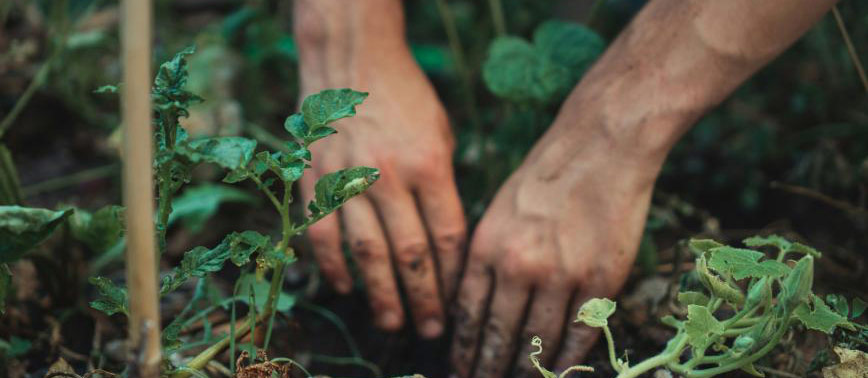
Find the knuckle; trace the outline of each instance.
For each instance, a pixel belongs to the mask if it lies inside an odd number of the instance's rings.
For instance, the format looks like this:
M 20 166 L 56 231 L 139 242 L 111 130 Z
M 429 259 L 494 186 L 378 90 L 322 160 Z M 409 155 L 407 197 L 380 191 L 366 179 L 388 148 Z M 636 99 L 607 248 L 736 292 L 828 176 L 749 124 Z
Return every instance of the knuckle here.
M 464 249 L 466 238 L 466 232 L 463 227 L 458 229 L 435 232 L 433 236 L 433 241 L 436 248 L 438 249 L 438 253 L 443 254 L 457 253 Z
M 530 249 L 513 244 L 505 248 L 503 257 L 499 262 L 499 269 L 506 279 L 536 280 L 550 275 L 555 269 L 555 263 L 547 258 L 544 254 L 538 253 Z
M 362 264 L 370 262 L 382 260 L 386 257 L 386 248 L 384 243 L 375 239 L 369 238 L 360 238 L 352 241 L 350 249 L 353 253 L 353 256 Z
M 307 231 L 307 236 L 310 241 L 314 246 L 317 249 L 321 248 L 333 241 L 335 236 L 334 230 L 330 227 L 325 226 L 321 224 L 310 226 L 310 228 Z
M 417 273 L 423 274 L 428 269 L 427 264 L 427 259 L 429 252 L 429 248 L 427 242 L 410 242 L 404 243 L 395 249 L 395 259 L 399 266 L 399 268 L 406 268 Z

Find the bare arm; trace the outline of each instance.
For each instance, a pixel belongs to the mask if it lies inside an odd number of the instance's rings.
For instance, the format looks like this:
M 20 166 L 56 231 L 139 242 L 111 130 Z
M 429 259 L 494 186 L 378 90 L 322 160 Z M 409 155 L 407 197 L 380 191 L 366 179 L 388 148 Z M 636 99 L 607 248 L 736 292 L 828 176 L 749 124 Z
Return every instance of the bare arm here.
M 701 115 L 727 97 L 744 80 L 791 44 L 835 3 L 828 0 L 653 0 L 643 9 L 571 93 L 549 131 L 536 145 L 525 161 L 500 190 L 473 235 L 468 261 L 458 296 L 458 315 L 452 354 L 453 364 L 459 376 L 484 378 L 508 375 L 506 359 L 519 349 L 515 377 L 535 374 L 527 359 L 531 336 L 539 335 L 547 345 L 540 359 L 561 369 L 580 361 L 596 340 L 596 331 L 571 323 L 579 306 L 589 298 L 617 295 L 635 259 L 656 177 L 670 148 Z

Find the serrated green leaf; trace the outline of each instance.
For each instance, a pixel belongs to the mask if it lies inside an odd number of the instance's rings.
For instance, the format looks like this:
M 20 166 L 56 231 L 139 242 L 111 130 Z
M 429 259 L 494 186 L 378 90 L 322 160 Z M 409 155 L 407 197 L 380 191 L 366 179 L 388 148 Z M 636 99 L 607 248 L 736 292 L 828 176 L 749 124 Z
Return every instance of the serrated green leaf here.
M 538 51 L 553 61 L 567 68 L 572 78 L 569 84 L 572 86 L 598 58 L 603 52 L 606 46 L 604 41 L 597 33 L 581 24 L 551 20 L 543 23 L 534 31 L 533 37 L 534 45 Z
M 739 280 L 749 277 L 780 277 L 786 274 L 790 269 L 783 263 L 773 260 L 759 261 L 765 256 L 763 253 L 747 249 L 734 248 L 727 246 L 710 249 L 711 257 L 708 262 L 709 266 L 718 272 L 729 275 L 735 279 Z
M 780 236 L 772 234 L 767 236 L 754 236 L 744 239 L 743 242 L 746 246 L 751 247 L 767 247 L 765 246 L 775 247 L 781 251 L 785 251 L 789 249 L 792 243 Z
M 807 328 L 820 331 L 830 335 L 837 326 L 855 331 L 855 327 L 848 321 L 846 317 L 839 314 L 834 311 L 819 297 L 812 294 L 810 303 L 806 302 L 800 304 L 793 313 L 794 317 L 804 324 Z
M 178 153 L 184 156 L 193 163 L 206 162 L 216 164 L 228 170 L 235 170 L 246 167 L 248 163 L 252 160 L 257 143 L 255 140 L 241 137 L 229 136 L 224 137 L 219 137 L 203 138 L 189 142 L 189 148 L 177 148 Z
M 821 257 L 822 253 L 815 249 L 811 247 L 797 242 L 793 242 L 789 248 L 788 252 L 794 252 L 812 256 L 812 257 L 817 258 Z
M 520 103 L 528 102 L 547 103 L 553 100 L 557 95 L 565 92 L 571 86 L 569 69 L 552 61 L 546 56 L 540 53 L 529 43 L 519 38 L 513 37 L 497 37 L 489 48 L 488 56 L 483 65 L 483 79 L 490 91 L 501 98 Z
M 376 168 L 362 167 L 355 167 L 327 174 L 318 179 L 315 185 L 315 204 L 313 205 L 318 211 L 313 214 L 324 213 L 329 213 L 335 210 L 349 199 L 367 190 L 379 177 L 379 172 Z
M 303 101 L 301 108 L 301 113 L 305 123 L 308 127 L 309 131 L 307 135 L 314 133 L 320 128 L 326 126 L 332 122 L 343 118 L 350 117 L 356 114 L 355 107 L 363 102 L 368 95 L 366 92 L 359 92 L 346 88 L 344 89 L 327 89 L 313 95 L 306 97 Z
M 852 304 L 851 308 L 852 308 L 850 315 L 851 318 L 856 318 L 862 315 L 868 307 L 868 303 L 857 297 L 852 300 Z
M 73 215 L 69 218 L 69 222 L 71 234 L 75 239 L 84 243 L 93 251 L 99 253 L 103 253 L 118 243 L 124 234 L 124 209 L 122 206 L 110 205 L 98 210 L 92 214 L 82 209 L 75 209 Z
M 199 246 L 185 253 L 179 266 L 175 267 L 170 275 L 165 276 L 162 281 L 160 294 L 164 295 L 175 290 L 192 277 L 203 277 L 210 273 L 216 272 L 222 269 L 226 261 L 231 259 L 234 264 L 240 266 L 248 262 L 252 254 L 258 251 L 267 250 L 271 239 L 253 231 L 246 231 L 241 233 L 234 232 L 226 236 L 221 243 L 211 249 Z
M 104 277 L 92 277 L 88 280 L 92 285 L 96 286 L 99 296 L 95 301 L 90 302 L 91 307 L 104 313 L 110 316 L 120 312 L 129 316 L 128 298 L 126 289 L 115 285 L 112 281 Z
M 615 302 L 607 298 L 592 298 L 583 304 L 580 308 L 577 314 L 576 322 L 581 322 L 591 327 L 600 328 L 605 326 L 608 324 L 607 320 L 615 311 L 617 306 Z
M 170 225 L 180 219 L 188 230 L 194 234 L 201 231 L 205 224 L 217 211 L 220 205 L 226 203 L 237 203 L 256 204 L 259 199 L 244 191 L 230 186 L 206 183 L 186 189 L 181 195 L 174 199 L 172 206 L 173 210 L 169 219 Z
M 687 320 L 684 324 L 684 328 L 688 338 L 688 343 L 695 348 L 702 350 L 708 347 L 715 338 L 723 334 L 724 330 L 724 325 L 713 316 L 707 307 L 696 305 L 689 305 Z
M 36 208 L 31 208 L 16 206 L 0 206 L 0 263 L 14 262 L 49 236 L 57 226 L 73 213 L 72 209 L 58 211 Z
M 779 300 L 783 305 L 786 310 L 792 310 L 807 300 L 811 294 L 811 290 L 813 281 L 813 256 L 807 255 L 798 261 L 789 274 L 783 280 L 781 286 L 781 292 L 779 296 Z
M 687 306 L 692 304 L 697 305 L 703 306 L 707 305 L 709 301 L 709 297 L 702 293 L 698 292 L 690 291 L 680 292 L 677 295 L 677 301 L 683 306 Z
M 704 253 L 708 252 L 712 249 L 725 246 L 724 245 L 714 240 L 710 239 L 689 239 L 688 246 L 689 250 L 697 256 L 703 255 Z

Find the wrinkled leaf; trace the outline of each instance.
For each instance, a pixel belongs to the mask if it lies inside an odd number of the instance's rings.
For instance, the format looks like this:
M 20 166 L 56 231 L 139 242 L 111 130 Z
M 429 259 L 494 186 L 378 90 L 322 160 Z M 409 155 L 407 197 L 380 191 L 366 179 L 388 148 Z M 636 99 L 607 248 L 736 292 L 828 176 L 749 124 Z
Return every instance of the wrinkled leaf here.
M 189 148 L 178 148 L 178 152 L 194 163 L 205 162 L 216 164 L 228 170 L 234 170 L 245 167 L 251 160 L 257 144 L 255 140 L 241 137 L 227 136 L 225 137 L 215 137 L 198 139 L 189 143 Z
M 790 269 L 784 264 L 774 260 L 767 260 L 760 262 L 759 260 L 766 256 L 763 253 L 747 249 L 734 248 L 727 246 L 711 249 L 711 257 L 708 262 L 709 266 L 718 272 L 730 275 L 738 281 L 747 277 L 780 277 L 786 274 Z
M 173 211 L 170 215 L 169 222 L 171 224 L 180 219 L 192 233 L 199 233 L 210 218 L 215 215 L 220 205 L 224 203 L 237 203 L 256 204 L 259 200 L 245 191 L 224 185 L 217 185 L 208 183 L 186 189 L 179 197 L 175 198 L 172 204 Z
M 327 174 L 318 179 L 315 185 L 315 200 L 308 206 L 314 215 L 320 215 L 332 212 L 352 197 L 362 193 L 374 183 L 379 177 L 379 172 L 376 168 L 362 167 L 355 167 Z
M 807 303 L 803 303 L 796 308 L 793 314 L 795 318 L 804 324 L 807 328 L 820 331 L 829 334 L 833 332 L 836 327 L 843 327 L 851 330 L 855 330 L 854 326 L 843 316 L 834 311 L 818 296 L 811 295 L 812 299 L 811 304 Z
M 551 61 L 548 57 L 539 53 L 531 44 L 519 38 L 513 37 L 498 37 L 490 46 L 487 59 L 484 63 L 482 75 L 485 83 L 491 92 L 499 97 L 516 102 L 529 102 L 546 103 L 554 99 L 556 95 L 564 93 L 570 86 L 570 73 L 567 68 Z
M 815 258 L 818 258 L 822 256 L 822 253 L 811 247 L 797 242 L 793 242 L 788 251 L 791 252 L 795 252 L 811 256 Z
M 70 230 L 73 237 L 87 245 L 92 251 L 100 253 L 105 252 L 119 242 L 124 234 L 124 209 L 122 206 L 110 205 L 102 208 L 91 214 L 85 210 L 75 209 L 74 214 L 69 218 Z
M 702 293 L 698 292 L 690 291 L 680 292 L 677 295 L 677 301 L 683 306 L 687 306 L 692 304 L 697 305 L 703 306 L 707 305 L 709 301 L 709 297 Z
M 607 319 L 616 311 L 616 303 L 608 298 L 593 298 L 584 303 L 580 308 L 577 315 L 576 322 L 580 322 L 592 327 L 598 328 L 606 326 L 608 324 Z
M 316 131 L 320 128 L 330 123 L 343 118 L 350 117 L 356 114 L 355 106 L 361 104 L 369 94 L 365 92 L 359 92 L 348 89 L 326 89 L 316 94 L 306 97 L 303 101 L 301 108 L 301 113 L 308 130 L 307 136 Z
M 705 256 L 700 256 L 696 261 L 696 272 L 700 282 L 713 294 L 718 297 L 731 304 L 740 305 L 744 303 L 745 297 L 742 291 L 738 288 L 732 286 L 710 271 L 708 268 Z
M 14 262 L 49 236 L 57 226 L 73 213 L 72 209 L 60 211 L 54 211 L 45 209 L 14 206 L 0 206 L 0 263 Z
M 707 348 L 712 342 L 714 338 L 723 334 L 724 330 L 724 325 L 713 316 L 707 307 L 696 305 L 689 305 L 687 320 L 684 324 L 684 328 L 688 338 L 688 343 L 694 347 L 700 350 Z
M 249 261 L 251 255 L 256 252 L 262 252 L 267 253 L 272 249 L 270 248 L 271 238 L 254 231 L 244 231 L 240 233 L 233 233 L 226 237 L 230 251 L 230 259 L 234 265 L 241 267 Z
M 129 316 L 128 297 L 127 292 L 125 288 L 117 286 L 110 280 L 104 277 L 92 277 L 88 280 L 92 285 L 96 286 L 99 296 L 95 301 L 90 302 L 91 307 L 104 313 L 110 316 L 120 312 Z

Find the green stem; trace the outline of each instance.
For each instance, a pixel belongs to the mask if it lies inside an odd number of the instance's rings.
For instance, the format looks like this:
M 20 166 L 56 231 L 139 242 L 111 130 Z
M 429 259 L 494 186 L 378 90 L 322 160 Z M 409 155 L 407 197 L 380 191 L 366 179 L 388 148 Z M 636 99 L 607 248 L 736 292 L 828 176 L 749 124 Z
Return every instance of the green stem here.
M 4 135 L 6 131 L 17 118 L 38 89 L 44 85 L 53 64 L 54 58 L 57 54 L 53 54 L 46 62 L 44 62 L 28 86 L 8 114 L 0 122 L 0 139 Z
M 254 176 L 250 176 L 251 179 L 257 186 L 267 197 L 274 206 L 279 212 L 283 213 L 282 206 L 280 202 L 276 197 L 271 191 L 271 190 L 264 186 L 262 181 L 258 177 Z
M 683 349 L 687 342 L 687 337 L 683 334 L 679 334 L 669 342 L 672 343 L 665 349 L 663 353 L 645 360 L 638 364 L 619 373 L 616 378 L 634 378 L 656 367 L 668 364 L 678 359 Z
M 690 372 L 687 376 L 691 378 L 701 378 L 710 377 L 725 373 L 742 367 L 748 364 L 752 363 L 761 358 L 771 351 L 779 342 L 781 337 L 785 334 L 789 327 L 789 321 L 785 320 L 766 345 L 753 354 L 742 357 L 730 362 L 714 368 L 703 369 Z M 785 318 L 789 320 L 789 313 Z
M 274 320 L 276 314 L 275 305 L 279 297 L 282 287 L 284 276 L 285 264 L 281 262 L 275 268 L 273 274 L 266 304 L 264 309 L 264 313 L 269 319 L 263 346 L 266 351 L 270 343 Z M 290 221 L 290 206 L 292 202 L 291 183 L 285 182 L 282 203 L 279 208 L 282 222 L 282 238 L 277 247 L 278 250 L 288 255 L 292 254 L 289 244 L 291 238 L 295 236 L 294 229 Z
M 168 221 L 172 210 L 171 205 L 172 200 L 171 183 L 165 178 L 171 173 L 166 173 L 166 175 L 161 175 L 163 178 L 158 186 L 158 217 L 156 226 L 156 230 L 158 234 L 158 253 L 161 254 L 165 253 L 167 248 L 167 237 Z
M 201 370 L 206 366 L 208 362 L 212 360 L 224 349 L 228 346 L 231 341 L 241 337 L 247 333 L 250 329 L 250 323 L 244 323 L 235 329 L 235 332 L 222 338 L 222 339 L 205 350 L 201 352 L 186 364 L 186 368 L 192 370 Z M 173 378 L 188 378 L 192 375 L 190 371 L 184 370 L 173 373 L 170 377 Z M 256 321 L 260 322 L 264 320 L 264 313 L 258 316 Z
M 0 144 L 0 205 L 12 205 L 21 203 L 21 193 L 17 171 L 10 152 L 3 144 Z
M 614 340 L 608 325 L 604 325 L 603 330 L 607 343 L 609 357 L 610 363 L 615 371 L 621 373 L 624 369 L 623 364 L 618 360 L 616 356 L 614 344 Z
M 447 36 L 449 46 L 454 60 L 455 68 L 458 73 L 461 83 L 465 106 L 473 128 L 475 136 L 481 136 L 482 126 L 481 120 L 478 114 L 477 106 L 474 94 L 472 75 L 467 63 L 457 27 L 451 10 L 445 0 L 436 0 L 436 4 Z
M 507 32 L 506 24 L 502 5 L 501 0 L 489 0 L 488 2 L 494 25 L 496 31 L 498 36 L 505 36 Z

